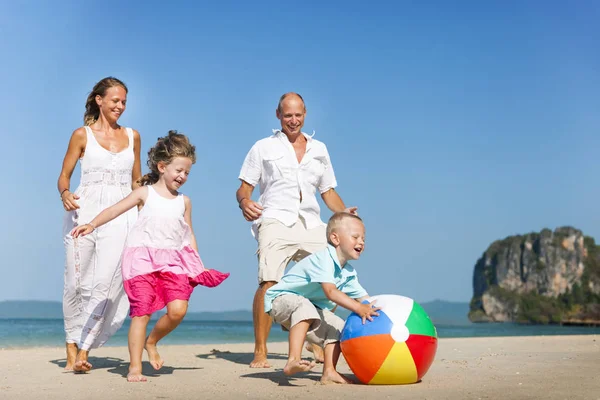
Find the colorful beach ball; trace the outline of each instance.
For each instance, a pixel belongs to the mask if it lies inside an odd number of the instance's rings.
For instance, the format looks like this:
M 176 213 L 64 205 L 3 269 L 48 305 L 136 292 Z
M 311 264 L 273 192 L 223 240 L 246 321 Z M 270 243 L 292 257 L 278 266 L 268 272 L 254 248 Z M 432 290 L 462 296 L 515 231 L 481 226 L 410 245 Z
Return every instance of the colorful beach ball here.
M 363 325 L 362 320 L 357 314 L 353 313 L 348 317 L 341 335 L 341 347 L 343 355 L 354 374 L 363 384 L 406 384 L 415 383 L 421 380 L 433 362 L 437 348 L 437 333 L 435 327 L 422 307 L 410 298 L 397 295 L 381 295 L 372 297 L 368 300 L 381 308 L 378 317 L 373 317 L 373 321 L 368 321 Z

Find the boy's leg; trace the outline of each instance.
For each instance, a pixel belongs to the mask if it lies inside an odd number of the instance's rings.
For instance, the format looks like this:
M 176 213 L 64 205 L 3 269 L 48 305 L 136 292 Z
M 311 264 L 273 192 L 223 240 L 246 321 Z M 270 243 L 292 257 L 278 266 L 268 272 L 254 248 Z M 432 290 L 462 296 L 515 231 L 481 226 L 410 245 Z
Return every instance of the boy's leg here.
M 301 359 L 302 348 L 308 331 L 313 321 L 311 320 L 305 320 L 297 323 L 290 329 L 289 336 L 289 351 L 288 360 L 283 370 L 285 375 L 292 375 L 300 372 L 304 372 L 308 371 L 314 367 L 316 363 Z
M 285 294 L 279 296 L 273 300 L 272 307 L 270 312 L 275 322 L 280 324 L 285 330 L 289 330 L 289 351 L 288 360 L 284 369 L 285 375 L 292 375 L 296 373 L 311 370 L 316 363 L 301 359 L 303 345 L 307 337 L 307 332 L 315 330 L 320 324 L 320 316 L 315 307 L 309 300 L 299 295 L 293 294 Z
M 129 372 L 127 376 L 128 382 L 145 382 L 146 378 L 142 374 L 142 356 L 144 345 L 147 325 L 150 319 L 151 315 L 145 315 L 132 317 L 131 323 L 128 336 L 128 345 L 130 357 L 130 361 Z
M 156 323 L 153 329 L 147 339 L 144 346 L 148 354 L 150 363 L 156 371 L 161 368 L 164 362 L 160 356 L 157 350 L 156 344 L 169 333 L 175 329 L 182 321 L 186 314 L 188 306 L 188 300 L 172 300 L 167 305 L 167 313 L 160 318 Z
M 320 382 L 324 384 L 335 383 L 351 383 L 353 382 L 338 373 L 336 369 L 340 354 L 341 354 L 340 339 L 341 332 L 344 326 L 344 321 L 339 317 L 330 311 L 326 310 L 318 310 L 322 322 L 317 330 L 308 334 L 307 338 L 311 343 L 320 345 L 324 347 L 324 359 L 323 374 Z

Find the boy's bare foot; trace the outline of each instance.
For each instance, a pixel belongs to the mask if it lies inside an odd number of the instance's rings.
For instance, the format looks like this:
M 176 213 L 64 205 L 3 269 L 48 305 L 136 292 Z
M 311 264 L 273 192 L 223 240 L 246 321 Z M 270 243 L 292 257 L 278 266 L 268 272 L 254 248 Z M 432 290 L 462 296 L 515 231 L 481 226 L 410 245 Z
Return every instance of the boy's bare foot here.
M 147 378 L 142 375 L 141 368 L 130 368 L 127 377 L 127 381 L 130 382 L 147 382 Z
M 324 363 L 324 353 L 323 349 L 319 346 L 314 344 L 308 343 L 307 343 L 305 347 L 306 350 L 312 352 L 316 363 Z
M 354 382 L 335 371 L 332 372 L 324 372 L 322 377 L 320 381 L 322 385 L 323 384 L 351 384 Z
M 158 370 L 163 366 L 164 362 L 162 358 L 160 356 L 157 350 L 157 348 L 155 344 L 150 344 L 146 342 L 145 345 L 145 349 L 147 352 L 149 360 L 150 363 L 155 370 Z M 144 380 L 145 382 L 145 377 Z
M 315 367 L 316 363 L 306 360 L 294 360 L 292 361 L 288 361 L 283 370 L 284 374 L 290 376 L 288 375 L 293 375 L 300 372 L 306 372 L 310 370 Z
M 255 351 L 254 358 L 250 364 L 250 368 L 271 368 L 271 366 L 267 360 L 267 358 L 266 354 L 260 353 L 256 353 Z
M 73 371 L 74 364 L 76 363 L 78 348 L 76 344 L 74 343 L 67 343 L 66 346 L 66 351 L 67 355 L 66 360 L 66 365 L 64 369 L 64 371 Z

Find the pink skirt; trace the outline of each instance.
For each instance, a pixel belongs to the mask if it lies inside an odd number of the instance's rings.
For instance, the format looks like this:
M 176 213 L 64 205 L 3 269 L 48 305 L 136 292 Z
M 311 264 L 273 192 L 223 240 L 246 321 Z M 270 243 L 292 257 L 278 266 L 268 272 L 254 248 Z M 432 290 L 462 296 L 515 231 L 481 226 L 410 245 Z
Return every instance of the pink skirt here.
M 123 282 L 124 288 L 130 303 L 130 311 L 129 315 L 132 317 L 150 315 L 163 308 L 169 303 L 175 300 L 184 300 L 188 302 L 195 286 L 199 284 L 203 286 L 212 287 L 217 286 L 227 278 L 230 274 L 221 272 L 214 270 L 205 270 L 197 276 L 191 279 L 187 274 L 176 274 L 171 272 L 159 271 L 143 275 L 139 275 Z

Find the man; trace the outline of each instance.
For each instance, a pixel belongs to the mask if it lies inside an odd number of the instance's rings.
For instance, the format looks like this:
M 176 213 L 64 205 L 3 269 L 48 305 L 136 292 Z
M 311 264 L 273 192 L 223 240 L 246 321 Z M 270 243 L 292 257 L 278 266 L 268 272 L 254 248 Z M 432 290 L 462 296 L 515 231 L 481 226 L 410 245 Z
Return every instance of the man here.
M 327 149 L 324 144 L 301 131 L 306 114 L 306 108 L 302 97 L 296 93 L 286 93 L 280 99 L 276 112 L 281 124 L 281 130 L 273 130 L 273 135 L 256 142 L 247 155 L 239 176 L 241 184 L 235 196 L 246 220 L 253 221 L 252 231 L 258 242 L 258 276 L 259 286 L 255 294 L 253 305 L 253 315 L 255 339 L 254 359 L 249 366 L 253 368 L 269 368 L 266 344 L 272 322 L 270 317 L 264 310 L 264 297 L 267 290 L 281 279 L 287 265 L 292 261 L 296 262 L 310 254 L 327 247 L 325 225 L 320 218 L 320 209 L 315 195 L 318 190 L 326 206 L 333 212 L 345 211 L 355 214 L 357 207 L 346 208 L 341 198 L 334 189 L 337 184 Z M 260 197 L 257 203 L 250 199 L 256 184 L 260 184 Z M 314 348 L 316 358 L 322 357 L 322 349 Z

